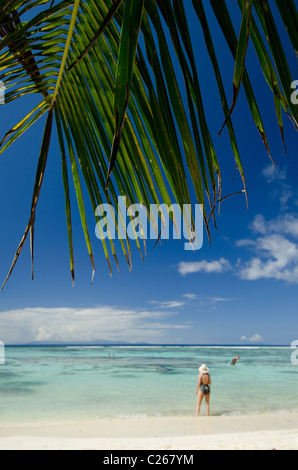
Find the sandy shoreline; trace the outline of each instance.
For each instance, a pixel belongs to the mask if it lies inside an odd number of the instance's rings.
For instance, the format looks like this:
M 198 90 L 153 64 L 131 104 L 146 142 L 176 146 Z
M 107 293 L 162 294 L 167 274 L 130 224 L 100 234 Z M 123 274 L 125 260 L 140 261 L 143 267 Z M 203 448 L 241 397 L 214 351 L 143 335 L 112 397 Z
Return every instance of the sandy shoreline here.
M 197 417 L 126 419 L 111 419 L 87 421 L 49 422 L 8 424 L 0 424 L 0 450 L 272 450 L 298 450 L 298 413 L 289 414 L 277 414 L 238 416 Z

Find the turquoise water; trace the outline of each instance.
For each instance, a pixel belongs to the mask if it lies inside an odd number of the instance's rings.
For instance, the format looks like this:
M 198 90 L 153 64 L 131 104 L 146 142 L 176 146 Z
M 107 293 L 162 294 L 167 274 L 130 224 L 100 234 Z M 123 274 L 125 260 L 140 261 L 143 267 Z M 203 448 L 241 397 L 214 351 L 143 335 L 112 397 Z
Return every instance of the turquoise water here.
M 195 415 L 196 403 L 195 389 L 198 375 L 198 366 L 205 362 L 209 367 L 212 379 L 211 414 L 215 415 L 298 411 L 298 366 L 291 363 L 292 349 L 284 347 L 142 346 L 100 347 L 5 347 L 5 364 L 0 366 L 0 421 L 24 421 L 84 418 L 88 419 L 110 417 L 189 416 Z M 234 368 L 230 362 L 239 353 L 240 361 Z

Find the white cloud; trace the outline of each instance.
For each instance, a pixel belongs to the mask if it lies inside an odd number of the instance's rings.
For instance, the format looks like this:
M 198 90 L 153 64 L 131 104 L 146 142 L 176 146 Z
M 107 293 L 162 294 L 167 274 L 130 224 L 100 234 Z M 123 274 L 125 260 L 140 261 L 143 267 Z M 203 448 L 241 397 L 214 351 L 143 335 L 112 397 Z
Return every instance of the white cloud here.
M 239 258 L 233 268 L 228 260 L 223 257 L 217 260 L 211 261 L 204 260 L 196 262 L 181 262 L 177 267 L 179 273 L 183 276 L 200 272 L 218 274 L 233 270 L 240 279 L 252 281 L 263 279 L 274 279 L 298 284 L 298 215 L 289 213 L 268 221 L 261 215 L 256 215 L 250 227 L 253 237 L 236 241 L 236 247 L 253 252 L 253 256 L 245 262 Z M 192 294 L 185 294 L 184 297 L 193 300 L 199 297 Z M 217 302 L 224 301 L 219 298 L 213 297 Z
M 254 219 L 251 225 L 251 228 L 254 232 L 264 234 L 268 231 L 268 224 L 265 219 L 262 215 L 257 215 Z
M 264 168 L 262 173 L 265 178 L 269 183 L 277 181 L 284 181 L 286 178 L 286 170 L 281 170 L 272 164 L 270 164 Z
M 178 268 L 178 272 L 183 276 L 199 272 L 212 273 L 221 273 L 231 269 L 229 262 L 224 258 L 220 258 L 219 260 L 213 261 L 208 261 L 204 260 L 199 262 L 183 262 L 179 263 Z
M 298 217 L 295 216 L 291 214 L 287 214 L 287 215 L 278 218 L 274 221 L 273 226 L 269 227 L 274 231 L 275 230 L 294 237 L 298 239 Z
M 166 301 L 162 302 L 156 301 L 152 301 L 148 302 L 151 304 L 155 304 L 157 307 L 155 308 L 170 309 L 177 308 L 181 307 L 185 305 L 185 303 L 180 301 Z
M 196 294 L 187 293 L 182 296 L 190 300 L 195 300 L 197 298 Z
M 242 341 L 246 341 L 252 343 L 260 343 L 264 342 L 264 340 L 262 336 L 258 334 L 253 335 L 252 337 L 248 338 L 246 336 L 242 336 L 241 339 Z
M 259 238 L 256 242 L 256 248 L 260 253 L 262 250 L 261 257 L 254 257 L 241 269 L 240 276 L 243 279 L 253 280 L 261 278 L 269 278 L 285 280 L 291 282 L 298 282 L 298 248 L 297 244 L 291 242 L 281 235 L 272 235 L 267 237 Z
M 211 302 L 218 303 L 231 302 L 236 301 L 241 299 L 234 298 L 230 298 L 216 297 L 215 297 L 211 297 L 209 298 Z
M 291 214 L 287 214 L 278 217 L 270 221 L 266 221 L 262 215 L 257 215 L 252 223 L 251 228 L 254 232 L 264 234 L 278 233 L 291 236 L 298 239 L 298 216 Z
M 278 168 L 271 164 L 269 166 L 265 167 L 262 173 L 267 182 L 273 186 L 271 189 L 271 194 L 273 198 L 279 200 L 280 206 L 282 211 L 289 210 L 287 205 L 289 201 L 297 197 L 297 193 L 293 192 L 293 190 L 286 181 L 287 179 L 287 169 L 285 168 L 282 170 Z
M 252 248 L 256 255 L 243 265 L 239 267 L 238 273 L 241 279 L 249 280 L 266 279 L 270 279 L 283 280 L 292 283 L 298 283 L 298 246 L 297 242 L 298 236 L 298 218 L 290 214 L 277 218 L 268 222 L 261 216 L 257 216 L 254 220 L 251 228 L 259 236 L 255 239 L 238 241 L 237 246 Z
M 94 341 L 114 341 L 159 343 L 164 339 L 164 335 L 170 333 L 172 329 L 177 329 L 191 328 L 190 324 L 176 322 L 172 324 L 169 320 L 172 314 L 164 309 L 160 311 L 155 309 L 149 310 L 121 308 L 100 306 L 92 308 L 29 308 L 0 312 L 0 338 L 6 344 L 22 344 L 35 341 L 40 342 L 53 342 L 86 343 Z
M 284 211 L 288 210 L 288 206 L 287 203 L 292 199 L 294 195 L 292 190 L 288 187 L 284 187 L 280 193 L 279 194 L 279 199 L 281 207 L 282 210 Z

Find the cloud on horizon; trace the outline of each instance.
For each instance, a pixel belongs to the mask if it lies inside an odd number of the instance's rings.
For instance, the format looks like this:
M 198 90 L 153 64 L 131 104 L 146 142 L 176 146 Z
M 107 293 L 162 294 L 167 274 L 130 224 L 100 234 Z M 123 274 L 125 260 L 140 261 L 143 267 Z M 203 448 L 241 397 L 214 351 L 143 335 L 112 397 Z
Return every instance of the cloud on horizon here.
M 263 343 L 264 341 L 263 337 L 262 336 L 258 334 L 254 334 L 252 337 L 248 338 L 247 337 L 243 335 L 241 338 L 242 341 L 246 341 L 252 343 Z
M 156 343 L 160 342 L 176 329 L 191 328 L 192 324 L 178 323 L 174 324 L 170 321 L 175 312 L 153 310 L 121 308 L 105 306 L 90 308 L 26 308 L 0 312 L 0 322 L 1 340 L 6 344 L 26 344 L 30 342 L 49 343 L 87 343 L 95 341 L 120 341 L 134 343 L 141 342 Z

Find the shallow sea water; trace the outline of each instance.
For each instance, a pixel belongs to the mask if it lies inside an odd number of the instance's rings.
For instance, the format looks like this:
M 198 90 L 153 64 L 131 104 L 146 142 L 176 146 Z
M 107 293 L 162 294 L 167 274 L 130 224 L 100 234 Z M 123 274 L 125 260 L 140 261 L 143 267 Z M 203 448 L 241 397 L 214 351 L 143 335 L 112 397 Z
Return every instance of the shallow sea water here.
M 196 404 L 195 392 L 198 376 L 198 368 L 203 362 L 209 366 L 212 380 L 211 415 L 225 415 L 298 411 L 298 366 L 291 363 L 292 349 L 285 347 L 173 346 L 99 346 L 93 347 L 69 346 L 67 347 L 5 347 L 5 364 L 0 366 L 0 422 L 20 421 L 110 418 L 117 417 L 123 418 L 161 416 L 191 416 L 195 414 Z M 229 364 L 238 353 L 241 361 L 233 367 Z M 202 415 L 205 410 L 202 404 Z

